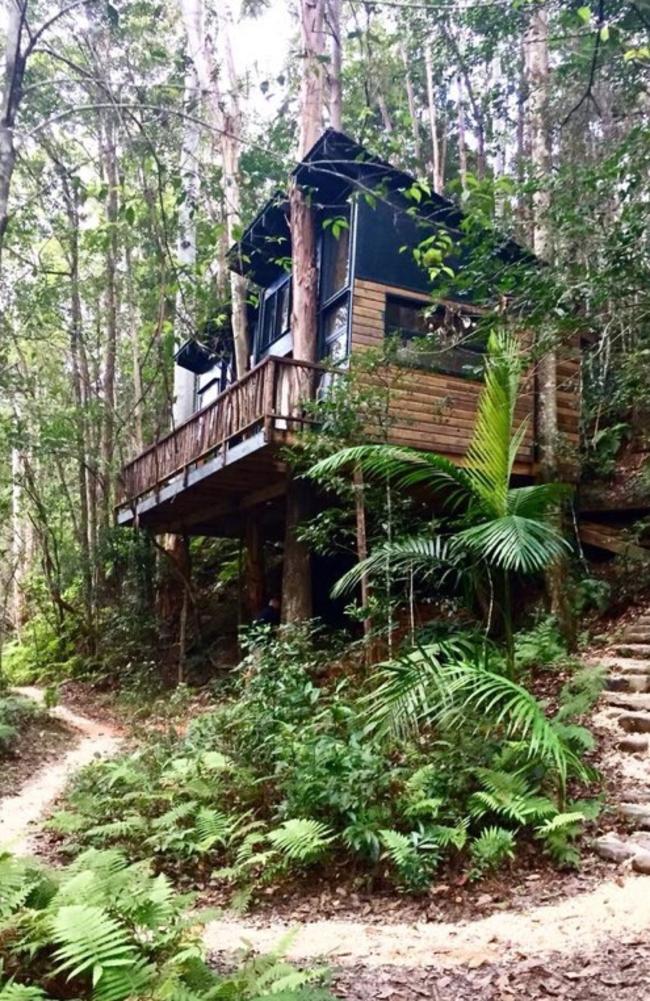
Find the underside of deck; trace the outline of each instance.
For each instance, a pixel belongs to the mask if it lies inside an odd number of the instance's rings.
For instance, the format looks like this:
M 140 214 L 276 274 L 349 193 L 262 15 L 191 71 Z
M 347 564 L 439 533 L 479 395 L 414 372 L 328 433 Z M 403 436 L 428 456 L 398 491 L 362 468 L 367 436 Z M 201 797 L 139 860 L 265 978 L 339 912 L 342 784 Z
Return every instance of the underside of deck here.
M 186 535 L 225 536 L 241 534 L 243 520 L 251 510 L 268 508 L 286 492 L 287 464 L 280 453 L 287 443 L 286 434 L 276 431 L 268 442 L 263 431 L 258 431 L 248 439 L 198 464 L 190 464 L 183 472 L 118 508 L 117 521 L 119 525 L 145 528 L 160 533 L 167 532 Z

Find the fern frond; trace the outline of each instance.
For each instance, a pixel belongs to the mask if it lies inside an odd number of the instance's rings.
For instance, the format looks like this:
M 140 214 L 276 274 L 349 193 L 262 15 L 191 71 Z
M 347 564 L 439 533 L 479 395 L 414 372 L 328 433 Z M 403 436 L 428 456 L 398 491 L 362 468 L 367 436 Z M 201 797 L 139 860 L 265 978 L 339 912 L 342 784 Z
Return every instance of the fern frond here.
M 268 841 L 289 860 L 303 862 L 314 861 L 323 855 L 334 838 L 330 829 L 324 824 L 313 819 L 296 818 L 285 821 L 280 827 L 268 832 Z

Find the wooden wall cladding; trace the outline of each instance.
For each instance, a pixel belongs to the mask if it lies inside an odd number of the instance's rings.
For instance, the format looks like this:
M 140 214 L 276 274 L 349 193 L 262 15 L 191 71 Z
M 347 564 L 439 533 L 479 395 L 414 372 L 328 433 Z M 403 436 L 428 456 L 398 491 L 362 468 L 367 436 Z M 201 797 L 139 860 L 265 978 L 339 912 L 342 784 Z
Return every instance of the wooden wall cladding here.
M 419 369 L 396 366 L 390 392 L 390 441 L 437 451 L 456 457 L 464 455 L 470 441 L 479 393 L 483 384 L 479 381 Z M 426 303 L 431 301 L 429 296 L 405 291 L 400 288 L 358 280 L 354 284 L 351 335 L 352 351 L 381 347 L 385 334 L 385 304 L 387 295 L 400 295 Z M 558 415 L 560 432 L 572 446 L 579 442 L 580 373 L 579 345 L 575 344 L 563 350 L 558 361 Z M 534 459 L 534 379 L 532 374 L 524 380 L 517 408 L 518 418 L 530 417 L 518 464 L 521 472 L 532 471 Z

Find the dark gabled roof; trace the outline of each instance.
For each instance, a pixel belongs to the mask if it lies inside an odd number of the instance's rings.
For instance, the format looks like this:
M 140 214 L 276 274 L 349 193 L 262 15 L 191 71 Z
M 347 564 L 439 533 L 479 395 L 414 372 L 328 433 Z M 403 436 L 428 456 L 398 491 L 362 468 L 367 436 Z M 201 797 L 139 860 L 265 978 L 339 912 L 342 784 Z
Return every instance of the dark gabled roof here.
M 341 205 L 354 191 L 371 196 L 407 191 L 416 183 L 416 178 L 372 154 L 349 136 L 330 128 L 325 131 L 292 172 L 301 187 L 313 191 L 315 205 L 326 207 Z M 266 287 L 286 271 L 285 261 L 291 257 L 288 198 L 284 192 L 277 191 L 256 216 L 228 254 L 231 269 L 249 276 L 258 285 Z M 438 222 L 449 230 L 459 232 L 464 214 L 452 200 L 432 192 L 413 205 L 420 216 Z M 499 252 L 505 256 L 514 259 L 531 256 L 512 240 L 505 238 Z

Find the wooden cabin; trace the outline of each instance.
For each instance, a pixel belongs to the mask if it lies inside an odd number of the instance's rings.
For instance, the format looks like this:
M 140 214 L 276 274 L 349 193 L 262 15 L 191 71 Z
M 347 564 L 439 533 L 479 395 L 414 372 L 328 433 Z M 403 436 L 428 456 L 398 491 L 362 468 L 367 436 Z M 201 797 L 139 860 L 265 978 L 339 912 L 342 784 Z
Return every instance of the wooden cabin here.
M 481 383 L 482 343 L 471 336 L 478 312 L 469 299 L 453 302 L 436 300 L 429 274 L 415 258 L 413 250 L 438 229 L 458 231 L 463 217 L 453 202 L 434 194 L 413 199 L 414 178 L 378 159 L 343 134 L 328 129 L 294 172 L 297 182 L 311 194 L 318 238 L 319 302 L 317 364 L 292 358 L 290 248 L 287 198 L 279 192 L 260 211 L 230 254 L 232 268 L 246 275 L 259 304 L 250 310 L 251 368 L 238 379 L 233 374 L 232 348 L 226 337 L 209 344 L 190 341 L 177 352 L 176 363 L 193 373 L 197 409 L 163 438 L 132 459 L 121 471 L 117 524 L 147 528 L 157 533 L 223 536 L 269 533 L 280 539 L 288 472 L 283 451 L 307 418 L 303 402 L 323 391 L 328 369 L 371 347 L 380 347 L 388 334 L 399 338 L 405 350 L 399 353 L 400 379 L 391 400 L 390 441 L 437 451 L 461 462 L 468 444 Z M 559 424 L 569 446 L 577 446 L 579 421 L 579 359 L 576 351 L 559 361 Z M 531 479 L 536 476 L 535 419 L 537 400 L 532 381 L 519 409 L 532 417 L 515 472 Z M 408 348 L 411 338 L 432 337 L 435 347 L 416 363 Z M 513 242 L 504 241 L 502 252 L 505 260 L 524 253 Z M 450 264 L 457 270 L 464 262 L 452 257 Z

